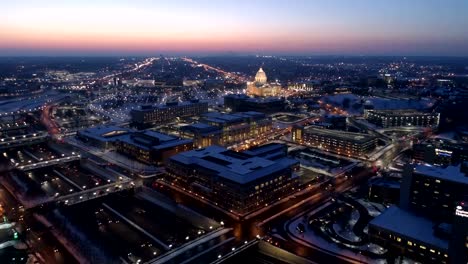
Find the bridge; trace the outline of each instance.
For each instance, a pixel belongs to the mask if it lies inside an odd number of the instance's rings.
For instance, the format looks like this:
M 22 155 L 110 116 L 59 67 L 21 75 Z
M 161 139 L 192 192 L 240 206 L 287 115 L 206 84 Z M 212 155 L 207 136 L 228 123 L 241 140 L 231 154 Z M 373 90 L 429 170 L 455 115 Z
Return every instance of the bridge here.
M 38 133 L 9 137 L 0 139 L 0 150 L 5 149 L 12 148 L 29 145 L 37 144 L 46 141 L 49 135 L 45 132 L 38 132 Z
M 41 204 L 53 202 L 58 204 L 71 205 L 94 199 L 105 196 L 109 194 L 132 189 L 141 185 L 141 183 L 135 182 L 128 179 L 125 180 L 108 184 L 94 188 L 62 196 L 56 197 L 58 198 L 53 198 L 46 202 Z
M 36 162 L 34 163 L 29 163 L 24 165 L 18 164 L 19 165 L 14 164 L 16 168 L 22 171 L 27 171 L 35 169 L 42 168 L 55 165 L 62 164 L 82 159 L 80 155 L 73 155 L 71 156 L 63 157 L 49 160 Z
M 94 199 L 125 190 L 129 190 L 141 186 L 141 183 L 132 181 L 130 178 L 128 178 L 117 182 L 111 183 L 90 189 L 85 190 L 80 187 L 80 191 L 73 193 L 61 196 L 52 197 L 48 197 L 44 199 L 38 199 L 24 204 L 25 209 L 30 209 L 49 204 L 71 205 L 76 204 Z

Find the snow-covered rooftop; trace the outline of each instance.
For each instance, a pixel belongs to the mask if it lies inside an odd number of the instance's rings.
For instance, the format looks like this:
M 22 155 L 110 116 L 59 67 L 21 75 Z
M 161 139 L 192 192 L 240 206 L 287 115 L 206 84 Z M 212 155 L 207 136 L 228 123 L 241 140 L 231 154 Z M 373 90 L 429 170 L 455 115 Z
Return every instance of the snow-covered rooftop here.
M 396 234 L 418 244 L 422 244 L 440 249 L 445 251 L 448 250 L 448 241 L 435 236 L 434 233 L 434 227 L 437 225 L 429 219 L 415 215 L 396 206 L 392 206 L 371 221 L 369 225 L 382 230 Z
M 228 150 L 219 146 L 211 146 L 206 148 L 189 151 L 181 153 L 172 157 L 171 160 L 188 165 L 194 165 L 213 171 L 219 176 L 240 184 L 244 184 L 286 169 L 298 163 L 296 160 L 288 158 L 283 158 L 273 161 L 262 157 L 249 155 L 248 153 L 240 153 Z
M 468 185 L 468 176 L 461 172 L 460 166 L 453 166 L 441 167 L 428 164 L 419 164 L 414 167 L 414 172 L 420 174 L 426 175 L 427 176 L 449 181 L 456 182 Z

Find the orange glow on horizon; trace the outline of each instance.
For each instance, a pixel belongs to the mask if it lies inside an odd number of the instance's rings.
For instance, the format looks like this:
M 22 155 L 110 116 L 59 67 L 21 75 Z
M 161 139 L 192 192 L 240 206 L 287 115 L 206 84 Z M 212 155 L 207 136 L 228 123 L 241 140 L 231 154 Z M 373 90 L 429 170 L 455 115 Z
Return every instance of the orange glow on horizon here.
M 0 52 L 20 51 L 101 52 L 183 52 L 283 52 L 354 53 L 391 52 L 403 50 L 420 51 L 422 46 L 426 51 L 451 50 L 465 46 L 466 35 L 458 34 L 449 27 L 439 23 L 435 24 L 438 28 L 429 28 L 421 23 L 415 23 L 413 28 L 392 25 L 389 19 L 375 18 L 372 13 L 359 13 L 355 3 L 333 5 L 326 1 L 298 1 L 297 5 L 290 5 L 285 1 L 249 1 L 245 0 L 212 2 L 206 1 L 195 2 L 182 0 L 160 1 L 92 0 L 69 1 L 47 0 L 42 1 L 22 0 L 2 4 L 3 12 L 0 21 Z M 364 9 L 373 5 L 369 4 L 361 4 Z M 388 12 L 387 16 L 396 14 Z

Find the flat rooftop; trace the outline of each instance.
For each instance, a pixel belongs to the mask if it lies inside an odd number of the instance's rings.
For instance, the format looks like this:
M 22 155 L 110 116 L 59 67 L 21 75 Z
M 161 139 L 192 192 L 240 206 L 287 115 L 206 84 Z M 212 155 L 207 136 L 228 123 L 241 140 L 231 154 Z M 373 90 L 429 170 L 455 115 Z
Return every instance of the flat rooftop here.
M 287 149 L 286 145 L 278 143 L 270 143 L 263 145 L 250 148 L 250 149 L 244 151 L 243 153 L 248 154 L 254 156 L 261 156 L 266 154 L 270 152 L 285 152 L 288 150 Z
M 211 146 L 206 148 L 189 151 L 181 153 L 172 157 L 171 160 L 187 165 L 195 165 L 214 172 L 219 176 L 229 180 L 240 184 L 244 184 L 272 174 L 273 173 L 286 169 L 294 165 L 298 164 L 298 161 L 288 158 L 282 158 L 274 161 L 264 158 L 250 155 L 246 153 L 231 151 L 219 146 Z
M 117 126 L 95 126 L 97 127 L 93 127 L 82 130 L 79 131 L 79 134 L 87 137 L 102 141 L 110 141 L 115 140 L 116 137 L 122 136 L 127 134 L 132 130 L 130 129 Z
M 339 130 L 335 130 L 318 128 L 311 126 L 309 126 L 304 129 L 306 133 L 308 133 L 325 136 L 348 141 L 353 141 L 359 143 L 365 143 L 372 140 L 376 139 L 376 137 L 367 134 L 348 132 Z
M 395 189 L 400 189 L 401 185 L 401 183 L 397 181 L 383 178 L 374 178 L 368 183 L 373 186 L 378 186 Z
M 205 134 L 209 135 L 208 134 L 220 133 L 222 132 L 220 128 L 217 126 L 215 126 L 199 122 L 201 123 L 196 123 L 189 125 L 182 126 L 180 129 L 182 131 L 190 131 L 196 133 Z
M 367 110 L 371 113 L 373 113 L 388 116 L 398 115 L 399 116 L 409 116 L 418 115 L 427 116 L 436 115 L 436 113 L 432 113 L 417 111 L 413 109 L 409 109 L 403 110 L 404 109 L 400 109 L 396 110 Z
M 131 134 L 127 134 L 118 139 L 120 141 L 136 146 L 142 149 L 154 149 L 158 150 L 176 146 L 178 145 L 187 144 L 194 141 L 187 139 L 181 139 L 177 137 L 161 133 L 151 130 L 147 130 L 142 132 L 135 132 Z
M 463 184 L 468 185 L 468 176 L 460 171 L 460 165 L 456 166 L 450 166 L 444 167 L 436 166 L 428 164 L 419 164 L 414 167 L 414 173 L 422 174 L 427 176 L 449 181 L 455 182 Z
M 392 206 L 374 219 L 368 224 L 379 229 L 399 235 L 419 244 L 431 245 L 432 246 L 444 250 L 448 250 L 448 241 L 435 236 L 434 233 L 434 228 L 437 224 L 426 218 L 415 215 L 396 206 Z
M 227 114 L 227 113 L 214 112 L 210 112 L 203 115 L 203 118 L 207 121 L 219 123 L 227 123 L 240 122 L 246 119 L 251 118 L 265 118 L 266 116 L 265 114 L 258 112 L 251 111 L 247 112 L 239 112 Z
M 285 100 L 281 98 L 277 97 L 263 97 L 259 98 L 255 97 L 250 97 L 244 94 L 229 94 L 231 95 L 226 95 L 225 98 L 230 98 L 243 99 L 243 100 L 255 103 L 260 103 L 279 102 L 284 102 Z
M 133 111 L 137 111 L 144 112 L 153 111 L 156 109 L 167 109 L 173 107 L 180 107 L 189 105 L 206 104 L 208 103 L 204 101 L 192 100 L 194 101 L 175 102 L 168 103 L 160 105 L 148 105 L 140 106 L 139 108 L 131 110 Z

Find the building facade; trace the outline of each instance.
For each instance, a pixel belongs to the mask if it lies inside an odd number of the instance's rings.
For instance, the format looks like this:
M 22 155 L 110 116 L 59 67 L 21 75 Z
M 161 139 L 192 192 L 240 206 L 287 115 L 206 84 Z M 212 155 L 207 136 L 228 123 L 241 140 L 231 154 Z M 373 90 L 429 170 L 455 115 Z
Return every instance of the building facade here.
M 413 144 L 413 160 L 438 165 L 449 165 L 458 164 L 465 161 L 468 161 L 468 144 L 464 143 L 460 143 L 456 144 L 448 142 L 441 142 L 437 140 L 435 141 L 425 142 L 423 143 Z
M 468 186 L 468 176 L 462 166 L 455 166 L 441 167 L 425 164 L 408 164 L 405 168 L 401 186 L 399 206 L 393 206 L 369 222 L 369 235 L 370 241 L 385 247 L 392 256 L 405 256 L 422 263 L 457 263 L 463 264 L 468 262 L 468 208 L 466 201 Z
M 464 172 L 461 165 L 455 166 L 440 167 L 427 164 L 411 165 L 405 167 L 401 188 L 400 205 L 403 209 L 409 209 L 418 213 L 426 215 L 434 219 L 447 222 L 451 221 L 455 210 L 455 203 L 464 199 L 464 195 L 468 195 L 468 178 Z
M 253 96 L 265 97 L 278 96 L 281 94 L 281 85 L 277 83 L 268 83 L 266 73 L 264 72 L 262 68 L 260 68 L 256 74 L 254 82 L 251 82 L 247 83 L 247 94 Z
M 252 112 L 243 112 L 228 114 L 224 113 L 212 112 L 205 114 L 201 117 L 201 123 L 192 124 L 181 128 L 181 136 L 187 138 L 192 138 L 194 141 L 195 147 L 206 147 L 212 145 L 217 145 L 226 146 L 241 142 L 271 131 L 272 127 L 272 120 L 263 113 Z
M 367 121 L 376 125 L 384 128 L 393 127 L 404 127 L 408 126 L 427 127 L 432 127 L 437 128 L 439 125 L 440 117 L 440 113 L 429 113 L 417 112 L 409 110 L 372 110 L 366 109 L 364 112 L 364 116 Z
M 300 92 L 313 92 L 315 87 L 317 83 L 311 82 L 299 82 L 289 83 L 288 86 L 288 90 Z
M 150 130 L 136 132 L 119 137 L 116 143 L 117 151 L 125 155 L 147 164 L 151 164 L 160 165 L 164 163 L 172 156 L 184 151 L 188 151 L 193 149 L 193 140 L 182 139 Z
M 133 125 L 142 127 L 153 124 L 162 124 L 166 122 L 173 122 L 176 118 L 181 117 L 188 117 L 193 116 L 200 115 L 208 111 L 208 103 L 195 100 L 189 102 L 177 103 L 179 102 L 168 103 L 162 106 L 142 106 L 138 109 L 133 109 L 130 113 L 131 121 Z

